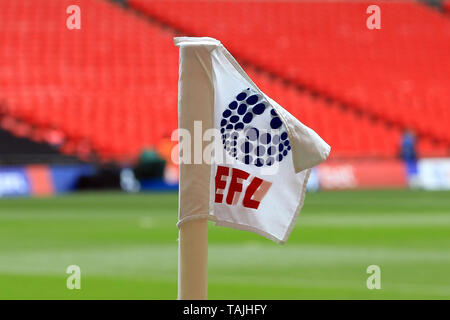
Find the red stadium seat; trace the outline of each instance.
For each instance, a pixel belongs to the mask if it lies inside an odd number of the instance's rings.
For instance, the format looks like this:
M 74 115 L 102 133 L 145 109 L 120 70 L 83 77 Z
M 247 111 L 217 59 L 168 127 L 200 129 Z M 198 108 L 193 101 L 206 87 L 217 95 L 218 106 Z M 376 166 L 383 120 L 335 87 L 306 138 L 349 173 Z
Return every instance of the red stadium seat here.
M 350 1 L 339 2 L 329 1 L 278 1 L 270 2 L 236 1 L 130 0 L 131 5 L 150 16 L 190 35 L 212 36 L 220 39 L 237 57 L 309 89 L 331 97 L 335 100 L 400 127 L 413 129 L 421 136 L 426 136 L 450 145 L 448 109 L 438 111 L 437 105 L 449 106 L 450 75 L 450 19 L 423 4 L 414 2 L 381 2 L 381 30 L 369 30 L 366 26 L 366 9 L 372 2 Z
M 412 128 L 420 134 L 419 150 L 424 155 L 448 155 L 450 139 L 450 90 L 449 35 L 450 20 L 420 4 L 402 2 L 382 3 L 382 30 L 368 30 L 365 25 L 367 3 L 354 2 L 340 3 L 335 2 L 193 1 L 129 0 L 132 6 L 153 18 L 151 22 L 109 1 L 78 0 L 82 17 L 82 30 L 68 30 L 65 25 L 66 9 L 73 1 L 24 0 L 20 1 L 0 0 L 0 18 L 2 29 L 0 36 L 0 101 L 5 100 L 8 117 L 1 125 L 20 135 L 30 135 L 47 130 L 59 131 L 64 134 L 66 144 L 61 147 L 62 152 L 78 154 L 82 157 L 93 151 L 104 161 L 132 161 L 145 148 L 155 147 L 177 127 L 177 98 L 178 52 L 172 40 L 178 29 L 190 35 L 213 36 L 219 38 L 239 60 L 248 62 L 245 68 L 261 89 L 322 136 L 333 148 L 332 157 L 393 157 L 397 155 L 402 128 Z M 20 127 L 14 129 L 14 119 L 20 120 Z M 30 126 L 40 129 L 32 131 Z
M 73 1 L 60 0 L 56 1 L 36 0 L 13 1 L 1 0 L 0 20 L 2 24 L 0 59 L 0 74 L 1 98 L 6 100 L 9 114 L 40 127 L 58 128 L 73 142 L 88 141 L 102 158 L 119 160 L 135 158 L 143 147 L 154 147 L 166 132 L 170 132 L 177 127 L 177 69 L 178 53 L 171 40 L 173 35 L 152 25 L 109 2 L 83 0 L 75 2 L 81 7 L 82 23 L 81 30 L 68 30 L 65 25 L 66 9 Z

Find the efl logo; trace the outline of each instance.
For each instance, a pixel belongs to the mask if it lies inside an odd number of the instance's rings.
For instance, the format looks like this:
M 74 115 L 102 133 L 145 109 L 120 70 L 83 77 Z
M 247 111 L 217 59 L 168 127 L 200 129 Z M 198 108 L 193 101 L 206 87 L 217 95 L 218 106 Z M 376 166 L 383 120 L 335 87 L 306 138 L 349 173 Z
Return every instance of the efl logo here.
M 241 193 L 245 193 L 242 202 L 242 206 L 253 209 L 258 209 L 260 203 L 271 187 L 272 183 L 259 178 L 255 176 L 249 179 L 250 174 L 242 170 L 234 168 L 230 168 L 223 166 L 218 166 L 215 178 L 215 203 L 222 203 L 226 192 L 225 202 L 229 205 L 237 205 L 240 199 Z M 249 183 L 245 190 L 243 190 L 244 185 L 243 181 L 249 180 Z
M 248 165 L 253 165 L 259 167 L 269 167 L 282 161 L 288 154 L 291 148 L 287 132 L 279 116 L 275 110 L 263 96 L 250 88 L 248 88 L 238 94 L 222 114 L 222 118 L 220 122 L 223 146 L 226 152 L 234 159 Z

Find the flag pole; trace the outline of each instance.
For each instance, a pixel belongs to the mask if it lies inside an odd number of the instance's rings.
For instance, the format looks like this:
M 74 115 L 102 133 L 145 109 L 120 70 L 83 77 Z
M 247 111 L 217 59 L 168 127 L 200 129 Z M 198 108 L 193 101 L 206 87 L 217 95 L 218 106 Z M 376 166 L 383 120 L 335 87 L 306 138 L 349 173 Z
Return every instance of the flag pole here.
M 208 246 L 208 223 L 206 218 L 184 222 L 180 227 L 179 233 L 178 270 L 178 299 L 183 300 L 203 300 L 207 299 L 207 268 Z
M 211 174 L 211 166 L 209 161 L 205 161 L 203 151 L 208 142 L 203 140 L 204 133 L 208 129 L 214 128 L 214 86 L 212 80 L 212 64 L 210 51 L 221 42 L 208 38 L 196 38 L 180 37 L 173 40 L 180 49 L 179 84 L 178 110 L 179 114 L 179 129 L 189 133 L 189 138 L 184 137 L 178 140 L 193 142 L 193 148 L 182 149 L 183 159 L 187 156 L 188 162 L 180 160 L 179 211 L 178 278 L 178 300 L 200 300 L 207 299 L 208 219 L 210 210 Z
M 215 39 L 209 38 L 178 37 L 173 40 L 179 50 L 178 112 L 179 170 L 179 213 L 177 226 L 179 230 L 178 265 L 178 299 L 183 300 L 189 299 L 194 300 L 207 299 L 208 217 L 218 224 L 253 231 L 277 242 L 285 242 L 292 229 L 303 204 L 309 172 L 306 170 L 324 161 L 328 156 L 331 148 L 313 131 L 305 126 L 279 105 L 260 91 L 226 49 Z M 270 199 L 265 202 L 265 208 L 258 207 L 263 214 L 256 215 L 243 209 L 239 204 L 224 208 L 220 204 L 220 196 L 216 199 L 215 172 L 218 168 L 213 164 L 214 156 L 210 149 L 211 131 L 215 134 L 221 123 L 221 133 L 230 126 L 238 131 L 238 123 L 243 130 L 244 119 L 232 114 L 231 109 L 238 109 L 238 102 L 246 98 L 243 114 L 247 108 L 246 104 L 254 104 L 258 101 L 263 101 L 262 112 L 272 119 L 261 117 L 262 129 L 273 129 L 283 127 L 284 132 L 280 135 L 277 144 L 282 140 L 286 140 L 277 148 L 280 152 L 287 146 L 277 161 L 281 162 L 291 148 L 292 161 L 284 161 L 280 171 L 267 181 L 257 176 L 261 174 L 256 168 L 260 162 L 248 166 L 248 170 L 255 176 L 252 181 L 259 181 L 256 186 L 250 182 L 252 189 L 247 198 L 247 193 L 251 188 L 247 187 L 243 201 L 250 199 L 252 204 L 246 208 L 254 208 L 253 202 L 260 203 L 269 188 L 260 186 L 265 182 L 272 187 L 272 198 L 283 191 L 287 203 L 279 213 L 273 210 L 277 205 Z M 222 139 L 214 137 L 214 141 L 221 141 L 226 146 L 226 135 L 222 135 Z M 240 179 L 232 174 L 229 189 L 234 178 Z M 217 154 L 225 153 L 221 146 Z M 252 114 L 261 114 L 254 108 Z M 249 96 L 250 92 L 256 93 Z

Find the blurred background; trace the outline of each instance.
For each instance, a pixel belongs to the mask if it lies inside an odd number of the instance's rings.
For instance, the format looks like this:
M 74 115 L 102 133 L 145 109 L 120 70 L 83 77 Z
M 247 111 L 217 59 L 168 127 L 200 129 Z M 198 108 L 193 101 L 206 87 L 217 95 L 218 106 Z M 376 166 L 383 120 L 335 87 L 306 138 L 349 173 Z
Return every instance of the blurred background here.
M 176 295 L 178 166 L 171 161 L 172 148 L 178 143 L 169 139 L 177 126 L 178 49 L 172 44 L 175 36 L 209 36 L 219 39 L 240 63 L 259 88 L 317 133 L 333 147 L 330 159 L 312 171 L 304 210 L 288 243 L 281 247 L 250 233 L 217 227 L 210 230 L 210 298 L 258 299 L 343 298 L 450 298 L 450 32 L 450 1 L 309 1 L 41 0 L 0 0 L 0 298 L 60 298 L 64 299 L 93 298 L 175 299 Z M 66 268 L 73 263 L 82 269 L 82 290 L 68 290 L 65 285 Z M 366 267 L 379 264 L 382 274 L 382 290 L 368 290 Z M 380 10 L 380 29 L 368 29 L 368 6 L 376 4 Z M 79 6 L 80 28 L 70 28 L 75 11 L 67 9 L 73 5 Z

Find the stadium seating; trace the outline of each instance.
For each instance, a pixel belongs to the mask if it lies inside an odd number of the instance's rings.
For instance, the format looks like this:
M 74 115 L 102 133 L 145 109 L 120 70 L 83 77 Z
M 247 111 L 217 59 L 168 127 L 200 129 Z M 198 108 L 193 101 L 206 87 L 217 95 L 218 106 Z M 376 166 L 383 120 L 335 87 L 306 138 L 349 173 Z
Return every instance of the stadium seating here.
M 76 151 L 80 145 L 86 145 L 100 155 L 102 159 L 122 160 L 135 158 L 144 147 L 155 146 L 162 137 L 170 134 L 177 125 L 177 101 L 178 53 L 172 42 L 172 34 L 160 29 L 107 1 L 75 1 L 80 6 L 82 21 L 81 30 L 67 30 L 66 25 L 66 8 L 74 2 L 62 0 L 55 1 L 35 0 L 13 1 L 1 0 L 0 20 L 2 25 L 0 59 L 0 99 L 4 99 L 9 115 L 41 128 L 58 128 L 66 135 L 68 142 L 62 150 L 70 153 Z
M 364 5 L 352 3 L 344 8 L 336 3 L 286 2 L 281 3 L 230 1 L 129 1 L 136 9 L 145 13 L 150 19 L 108 1 L 77 0 L 82 16 L 82 30 L 67 30 L 66 25 L 66 9 L 73 1 L 24 0 L 20 1 L 1 0 L 0 20 L 2 24 L 0 59 L 0 113 L 4 114 L 0 125 L 11 132 L 37 140 L 49 135 L 41 132 L 61 132 L 64 136 L 63 152 L 87 157 L 92 153 L 99 155 L 101 160 L 132 162 L 144 148 L 156 146 L 177 127 L 177 98 L 178 52 L 172 41 L 178 29 L 193 35 L 205 35 L 219 37 L 245 67 L 258 86 L 306 124 L 312 127 L 333 146 L 332 157 L 392 157 L 397 155 L 402 127 L 412 127 L 420 134 L 419 149 L 425 155 L 447 155 L 450 136 L 445 124 L 450 123 L 448 106 L 450 102 L 448 65 L 449 41 L 442 29 L 448 27 L 447 21 L 416 4 L 403 8 L 396 4 L 386 5 L 382 31 L 366 30 Z M 418 14 L 430 25 L 423 30 L 416 25 Z M 401 29 L 389 19 L 400 18 L 406 23 Z
M 274 2 L 232 1 L 166 1 L 130 0 L 131 5 L 154 18 L 190 35 L 206 35 L 219 38 L 235 55 L 283 78 L 369 114 L 401 128 L 412 128 L 418 133 L 448 145 L 450 141 L 450 131 L 446 128 L 450 121 L 450 62 L 447 58 L 450 54 L 450 20 L 436 10 L 415 2 L 383 2 L 379 4 L 381 11 L 381 30 L 369 30 L 366 26 L 366 10 L 371 2 L 349 1 L 340 2 L 330 1 L 278 1 Z

